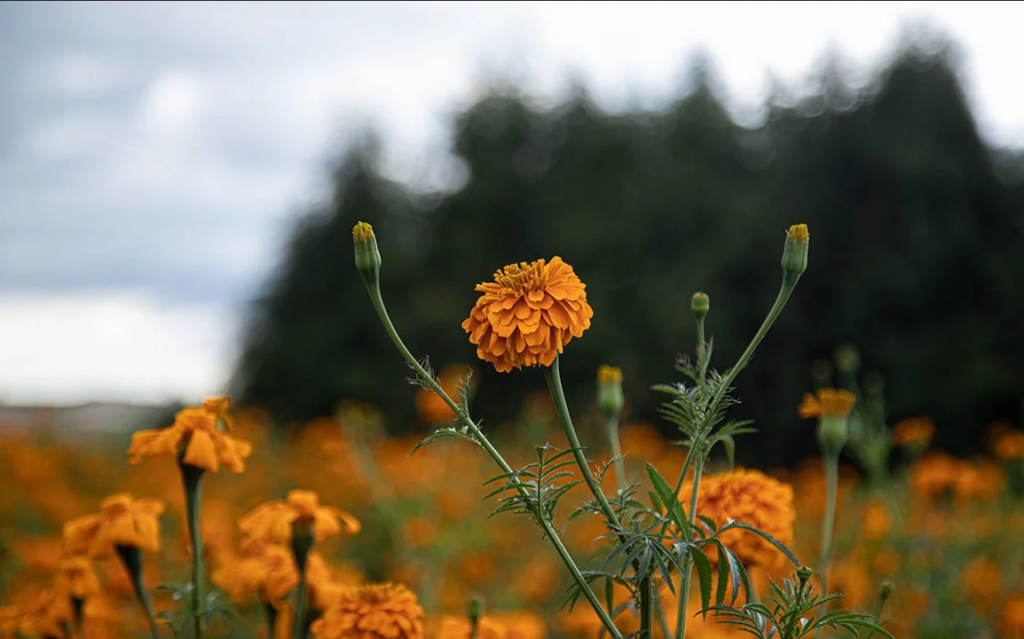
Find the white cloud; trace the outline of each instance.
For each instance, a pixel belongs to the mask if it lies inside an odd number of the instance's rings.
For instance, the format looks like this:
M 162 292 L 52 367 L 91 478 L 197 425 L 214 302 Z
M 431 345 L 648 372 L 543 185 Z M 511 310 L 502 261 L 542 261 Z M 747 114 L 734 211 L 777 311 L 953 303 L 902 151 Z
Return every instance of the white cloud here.
M 176 399 L 201 397 L 224 390 L 232 357 L 236 320 L 230 311 L 212 305 L 168 307 L 143 292 L 120 291 L 66 295 L 6 294 L 0 297 L 0 399 L 24 403 L 39 402 L 63 403 L 94 400 L 159 402 Z

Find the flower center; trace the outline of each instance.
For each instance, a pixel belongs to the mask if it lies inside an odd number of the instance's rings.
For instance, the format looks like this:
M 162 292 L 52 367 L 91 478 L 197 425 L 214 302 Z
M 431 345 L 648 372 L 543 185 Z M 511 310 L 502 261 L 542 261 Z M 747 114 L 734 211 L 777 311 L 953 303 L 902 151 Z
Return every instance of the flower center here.
M 506 266 L 501 270 L 495 272 L 494 277 L 496 283 L 517 293 L 533 290 L 540 285 L 545 263 L 544 258 L 531 263 L 523 262 Z

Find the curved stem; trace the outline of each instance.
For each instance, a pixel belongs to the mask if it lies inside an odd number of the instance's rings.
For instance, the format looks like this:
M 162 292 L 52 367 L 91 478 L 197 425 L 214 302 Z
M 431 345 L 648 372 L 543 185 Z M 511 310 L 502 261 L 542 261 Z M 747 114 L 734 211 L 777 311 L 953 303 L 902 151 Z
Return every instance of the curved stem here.
M 141 551 L 137 547 L 119 545 L 114 548 L 127 572 L 134 590 L 147 618 L 153 639 L 159 639 L 159 634 L 157 624 L 152 608 L 142 577 Z
M 514 473 L 512 468 L 461 406 L 452 400 L 437 382 L 413 356 L 401 339 L 388 315 L 378 286 L 368 286 L 368 291 L 375 309 L 387 333 L 405 361 L 415 370 L 424 383 L 444 401 L 455 413 L 460 423 L 472 433 L 476 442 L 483 448 L 504 473 Z M 622 639 L 622 635 L 589 586 L 585 578 L 549 521 L 541 513 L 535 513 L 535 517 L 584 595 L 599 617 L 606 630 L 616 639 Z M 521 496 L 526 497 L 527 492 L 517 479 L 514 486 Z
M 825 458 L 825 464 L 827 492 L 826 510 L 822 530 L 821 555 L 821 574 L 823 593 L 828 595 L 829 571 L 829 566 L 831 558 L 831 550 L 836 508 L 838 476 L 838 455 L 828 453 Z

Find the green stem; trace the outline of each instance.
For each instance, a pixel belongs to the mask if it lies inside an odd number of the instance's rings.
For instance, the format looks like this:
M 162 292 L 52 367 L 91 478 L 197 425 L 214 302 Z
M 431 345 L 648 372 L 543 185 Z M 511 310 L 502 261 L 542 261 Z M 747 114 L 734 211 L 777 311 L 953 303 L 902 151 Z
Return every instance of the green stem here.
M 709 363 L 706 354 L 707 347 L 705 333 L 705 327 L 704 318 L 701 318 L 696 321 L 697 335 L 697 348 L 700 371 L 700 376 L 699 385 L 702 397 L 706 386 L 707 368 Z
M 181 462 L 179 465 L 181 470 L 186 498 L 186 509 L 189 533 L 192 546 L 192 578 L 191 601 L 194 639 L 202 639 L 204 601 L 203 585 L 204 581 L 202 541 L 200 531 L 201 496 L 202 485 L 205 474 L 204 469 Z
M 829 573 L 829 568 L 831 557 L 831 550 L 835 516 L 838 478 L 838 454 L 832 453 L 826 453 L 825 458 L 826 483 L 827 493 L 826 509 L 822 529 L 821 554 L 821 575 L 823 594 L 828 595 Z
M 267 635 L 268 639 L 273 638 L 275 635 L 276 622 L 278 614 L 277 609 L 268 601 L 263 600 L 262 603 L 265 619 L 267 626 Z
M 453 401 L 438 383 L 413 356 L 399 336 L 387 312 L 378 285 L 368 285 L 367 289 L 375 309 L 388 335 L 408 365 L 414 369 L 422 381 L 445 402 L 455 413 L 460 423 L 471 432 L 476 442 L 481 446 L 504 473 L 512 474 L 514 471 L 485 435 L 459 404 Z M 614 639 L 622 639 L 622 635 L 589 586 L 585 578 L 549 521 L 540 513 L 534 513 L 536 519 L 585 597 L 598 615 L 605 628 Z M 517 479 L 514 487 L 524 499 L 529 494 Z
M 685 632 L 687 619 L 686 612 L 688 605 L 690 586 L 690 578 L 692 566 L 692 560 L 688 552 L 683 564 L 683 571 L 680 577 L 680 591 L 678 599 L 677 618 L 677 639 L 685 638 Z M 695 523 L 700 484 L 705 460 L 704 455 L 700 454 L 696 457 L 695 466 L 695 473 L 689 508 L 687 516 L 691 528 Z
M 649 576 L 640 582 L 639 589 L 641 594 L 640 601 L 640 639 L 653 639 L 654 607 L 653 603 L 654 599 L 654 590 L 653 581 Z
M 114 547 L 125 568 L 137 597 L 149 623 L 152 639 L 159 639 L 159 634 L 155 617 L 152 608 L 142 577 L 141 551 L 138 547 L 119 545 Z
M 617 416 L 615 417 L 609 417 L 604 420 L 612 454 L 615 460 L 614 464 L 616 471 L 617 482 L 620 492 L 625 491 L 627 487 L 627 478 L 623 459 L 619 434 L 619 421 Z
M 293 629 L 292 635 L 293 639 L 305 639 L 307 624 L 307 599 L 308 599 L 305 561 L 298 569 L 299 581 L 296 587 L 296 599 Z

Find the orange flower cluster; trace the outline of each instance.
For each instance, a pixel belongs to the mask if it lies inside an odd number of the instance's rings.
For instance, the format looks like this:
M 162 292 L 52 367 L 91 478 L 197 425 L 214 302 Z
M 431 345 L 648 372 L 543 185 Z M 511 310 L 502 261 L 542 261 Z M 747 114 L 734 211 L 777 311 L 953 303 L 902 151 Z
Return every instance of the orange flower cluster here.
M 216 473 L 222 464 L 235 473 L 244 472 L 244 459 L 253 452 L 250 444 L 225 434 L 220 427 L 231 429 L 232 419 L 229 412 L 231 405 L 227 397 L 207 399 L 201 407 L 188 407 L 178 412 L 172 425 L 167 428 L 140 431 L 134 434 L 128 452 L 131 464 L 139 464 L 144 457 L 170 455 L 179 458 L 182 463 Z
M 698 491 L 697 514 L 712 519 L 719 528 L 733 520 L 749 524 L 771 535 L 787 546 L 793 543 L 796 514 L 793 504 L 794 497 L 793 488 L 758 471 L 739 468 L 728 472 L 707 475 L 702 479 Z M 778 567 L 782 565 L 786 558 L 769 542 L 753 532 L 735 529 L 723 533 L 720 538 L 725 545 L 745 566 Z M 680 492 L 685 503 L 692 490 L 692 482 Z M 718 554 L 712 549 L 709 553 L 709 559 L 714 559 Z
M 470 342 L 477 346 L 477 357 L 493 364 L 498 372 L 506 372 L 526 366 L 550 366 L 573 337 L 580 338 L 589 327 L 593 312 L 586 299 L 585 285 L 570 266 L 556 255 L 549 263 L 542 259 L 533 262 L 508 265 L 494 274 L 494 281 L 478 284 L 475 289 L 482 294 L 461 327 L 470 335 Z
M 64 528 L 64 539 L 66 550 L 73 554 L 86 554 L 96 557 L 110 555 L 118 545 L 154 552 L 159 551 L 161 546 L 160 529 L 158 517 L 164 510 L 164 504 L 159 500 L 148 498 L 136 499 L 127 493 L 120 493 L 102 500 L 99 514 L 85 516 L 68 522 Z
M 291 542 L 296 525 L 310 527 L 317 542 L 342 533 L 349 535 L 357 534 L 361 528 L 360 521 L 348 513 L 337 508 L 319 505 L 319 496 L 316 492 L 305 490 L 293 490 L 288 493 L 286 500 L 273 500 L 259 506 L 239 521 L 239 529 L 250 539 L 268 543 L 285 545 Z

